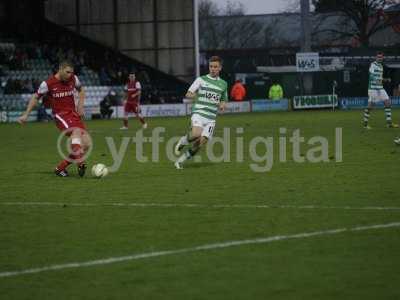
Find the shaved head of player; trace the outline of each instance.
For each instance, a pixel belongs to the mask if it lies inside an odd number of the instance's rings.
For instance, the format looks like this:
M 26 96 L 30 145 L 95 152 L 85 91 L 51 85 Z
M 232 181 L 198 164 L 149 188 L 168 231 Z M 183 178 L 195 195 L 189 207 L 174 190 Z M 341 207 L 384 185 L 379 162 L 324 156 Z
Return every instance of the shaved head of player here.
M 74 69 L 72 63 L 66 61 L 61 63 L 60 62 L 58 71 L 55 77 L 59 77 L 60 80 L 64 82 L 68 82 L 74 74 Z

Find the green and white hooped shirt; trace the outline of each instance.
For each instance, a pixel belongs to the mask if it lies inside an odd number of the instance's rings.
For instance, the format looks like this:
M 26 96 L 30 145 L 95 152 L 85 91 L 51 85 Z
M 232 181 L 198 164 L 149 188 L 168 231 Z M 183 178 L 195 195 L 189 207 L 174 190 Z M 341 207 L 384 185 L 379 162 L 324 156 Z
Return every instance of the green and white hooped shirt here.
M 193 93 L 198 93 L 194 103 L 192 107 L 192 114 L 198 114 L 210 120 L 215 120 L 216 118 L 220 102 L 228 100 L 227 89 L 228 86 L 226 81 L 218 77 L 214 78 L 209 75 L 205 75 L 196 79 L 190 87 L 189 91 Z
M 383 65 L 375 61 L 376 62 L 371 63 L 369 70 L 369 82 L 368 89 L 371 90 L 378 90 L 383 89 L 382 78 L 383 80 Z

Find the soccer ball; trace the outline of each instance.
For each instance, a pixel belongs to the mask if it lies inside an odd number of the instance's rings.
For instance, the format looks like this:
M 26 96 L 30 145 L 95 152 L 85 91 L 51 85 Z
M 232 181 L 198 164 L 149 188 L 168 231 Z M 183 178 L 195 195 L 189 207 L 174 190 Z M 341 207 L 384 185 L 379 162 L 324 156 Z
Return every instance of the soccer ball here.
M 106 176 L 109 172 L 107 167 L 103 164 L 100 163 L 98 164 L 93 165 L 92 170 L 92 174 L 94 177 L 101 178 Z

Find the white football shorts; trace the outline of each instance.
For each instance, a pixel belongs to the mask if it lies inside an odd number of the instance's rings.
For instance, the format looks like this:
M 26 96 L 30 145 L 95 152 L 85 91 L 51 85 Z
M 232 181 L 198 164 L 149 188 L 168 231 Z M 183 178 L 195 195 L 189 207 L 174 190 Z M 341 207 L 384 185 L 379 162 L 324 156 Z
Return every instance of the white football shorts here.
M 203 136 L 210 140 L 212 137 L 214 131 L 215 125 L 216 124 L 215 120 L 211 120 L 204 117 L 198 114 L 193 114 L 191 118 L 191 126 L 194 127 L 201 127 L 203 130 L 201 136 Z
M 376 103 L 379 102 L 387 100 L 389 100 L 389 98 L 387 92 L 383 89 L 378 89 L 374 90 L 368 90 L 368 95 L 369 97 L 368 102 Z

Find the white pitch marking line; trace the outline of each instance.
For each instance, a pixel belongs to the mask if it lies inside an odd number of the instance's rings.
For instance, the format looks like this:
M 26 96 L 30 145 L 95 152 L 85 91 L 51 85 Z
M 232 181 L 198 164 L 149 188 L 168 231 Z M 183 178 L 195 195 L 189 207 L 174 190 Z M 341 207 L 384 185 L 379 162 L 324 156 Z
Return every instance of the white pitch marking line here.
M 306 205 L 260 205 L 222 204 L 211 205 L 190 203 L 120 203 L 116 202 L 102 203 L 72 203 L 50 202 L 0 202 L 1 206 L 61 206 L 92 207 L 113 206 L 118 207 L 155 207 L 168 208 L 172 207 L 179 208 L 179 207 L 186 208 L 242 208 L 255 209 L 259 208 L 268 209 L 297 209 L 324 210 L 328 209 L 345 210 L 391 210 L 393 211 L 400 210 L 400 207 L 380 206 L 363 206 L 359 207 L 353 206 L 328 206 Z
M 391 223 L 365 226 L 358 226 L 350 228 L 341 228 L 337 229 L 295 234 L 291 235 L 281 235 L 269 237 L 253 239 L 230 241 L 225 242 L 201 245 L 196 247 L 162 251 L 144 253 L 118 257 L 113 257 L 83 262 L 77 262 L 62 264 L 51 265 L 47 266 L 22 270 L 16 271 L 6 271 L 0 272 L 0 278 L 9 277 L 13 277 L 26 274 L 34 274 L 43 272 L 86 267 L 111 264 L 121 262 L 144 259 L 147 258 L 188 253 L 233 247 L 244 245 L 259 244 L 265 244 L 276 241 L 306 238 L 317 236 L 331 235 L 346 232 L 355 232 L 373 229 L 392 228 L 400 227 L 400 222 Z

